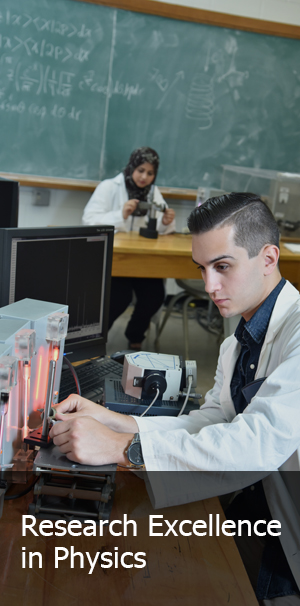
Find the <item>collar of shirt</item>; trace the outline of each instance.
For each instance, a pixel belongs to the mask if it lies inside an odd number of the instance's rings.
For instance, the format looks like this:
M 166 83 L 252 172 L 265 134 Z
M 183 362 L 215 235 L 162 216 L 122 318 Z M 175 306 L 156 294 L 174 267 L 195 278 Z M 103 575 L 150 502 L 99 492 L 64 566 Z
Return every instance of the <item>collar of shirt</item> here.
M 236 329 L 235 334 L 236 339 L 242 344 L 244 340 L 248 341 L 252 339 L 258 344 L 261 342 L 266 333 L 272 312 L 278 296 L 286 282 L 285 278 L 281 278 L 280 282 L 277 285 L 271 292 L 249 321 L 247 323 L 242 317 Z M 248 334 L 252 338 L 248 339 Z
M 240 351 L 231 380 L 230 389 L 233 402 L 237 414 L 242 413 L 247 405 L 247 402 L 241 389 L 254 380 L 260 353 L 267 330 L 272 312 L 278 295 L 285 283 L 285 279 L 282 279 L 247 323 L 243 318 L 242 318 L 235 332 L 235 335 L 241 346 Z

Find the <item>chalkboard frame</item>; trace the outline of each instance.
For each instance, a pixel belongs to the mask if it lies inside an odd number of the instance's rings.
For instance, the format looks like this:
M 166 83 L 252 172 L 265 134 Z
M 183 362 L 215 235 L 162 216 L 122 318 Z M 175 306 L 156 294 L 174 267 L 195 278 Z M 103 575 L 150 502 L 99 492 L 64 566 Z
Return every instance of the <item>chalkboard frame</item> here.
M 300 39 L 300 26 L 295 26 L 290 24 L 240 16 L 212 11 L 151 0 L 73 0 L 79 2 L 83 2 L 142 13 L 154 15 L 184 21 L 188 21 L 225 28 L 235 29 L 263 34 L 289 38 Z
M 78 179 L 51 177 L 46 177 L 34 175 L 27 175 L 19 173 L 10 173 L 0 172 L 0 178 L 3 178 L 17 181 L 22 186 L 41 188 L 59 189 L 61 190 L 93 192 L 100 181 Z M 160 186 L 159 188 L 164 198 L 191 200 L 196 200 L 198 190 L 190 188 L 177 188 Z

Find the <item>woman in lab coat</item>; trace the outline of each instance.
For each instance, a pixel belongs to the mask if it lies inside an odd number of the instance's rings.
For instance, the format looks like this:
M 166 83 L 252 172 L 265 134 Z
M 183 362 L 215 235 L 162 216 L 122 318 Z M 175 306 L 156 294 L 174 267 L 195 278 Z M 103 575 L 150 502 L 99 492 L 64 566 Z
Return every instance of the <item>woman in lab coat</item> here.
M 148 147 L 142 147 L 135 150 L 131 155 L 125 169 L 114 178 L 105 180 L 100 183 L 93 194 L 84 210 L 82 222 L 87 225 L 103 224 L 115 226 L 115 231 L 136 231 L 147 225 L 147 210 L 139 210 L 139 202 L 146 201 L 151 188 L 155 181 L 159 165 L 159 156 L 154 150 Z M 109 329 L 115 320 L 123 313 L 131 302 L 134 292 L 136 299 L 134 309 L 125 332 L 131 349 L 140 350 L 151 318 L 161 306 L 165 297 L 163 279 L 145 278 L 112 278 L 109 323 Z M 162 197 L 158 188 L 154 185 L 153 200 L 166 209 L 164 212 L 156 211 L 158 233 L 163 234 L 172 233 L 175 229 L 175 212 L 167 206 Z

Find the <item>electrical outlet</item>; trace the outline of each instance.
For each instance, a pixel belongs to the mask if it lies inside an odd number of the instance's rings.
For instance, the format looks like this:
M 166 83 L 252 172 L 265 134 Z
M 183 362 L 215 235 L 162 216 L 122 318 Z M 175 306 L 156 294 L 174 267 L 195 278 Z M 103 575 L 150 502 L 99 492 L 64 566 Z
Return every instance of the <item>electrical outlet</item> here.
M 41 189 L 36 189 L 35 192 L 33 203 L 33 205 L 38 206 L 49 206 L 50 202 L 50 197 L 51 191 L 48 189 L 43 188 Z
M 286 204 L 288 203 L 289 193 L 289 188 L 281 187 L 279 190 L 279 204 Z

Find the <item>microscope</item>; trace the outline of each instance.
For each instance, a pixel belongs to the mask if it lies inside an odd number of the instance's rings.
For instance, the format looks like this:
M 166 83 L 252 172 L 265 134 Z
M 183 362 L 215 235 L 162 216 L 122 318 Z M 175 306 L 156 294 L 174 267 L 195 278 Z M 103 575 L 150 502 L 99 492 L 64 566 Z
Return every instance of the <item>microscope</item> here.
M 148 210 L 148 223 L 146 227 L 141 227 L 139 232 L 141 236 L 150 239 L 157 239 L 158 235 L 158 232 L 156 228 L 157 225 L 156 210 L 160 210 L 161 212 L 165 212 L 167 206 L 164 202 L 162 203 L 156 202 L 154 199 L 154 185 L 152 185 L 147 198 L 147 202 L 140 202 L 138 206 L 143 210 Z

